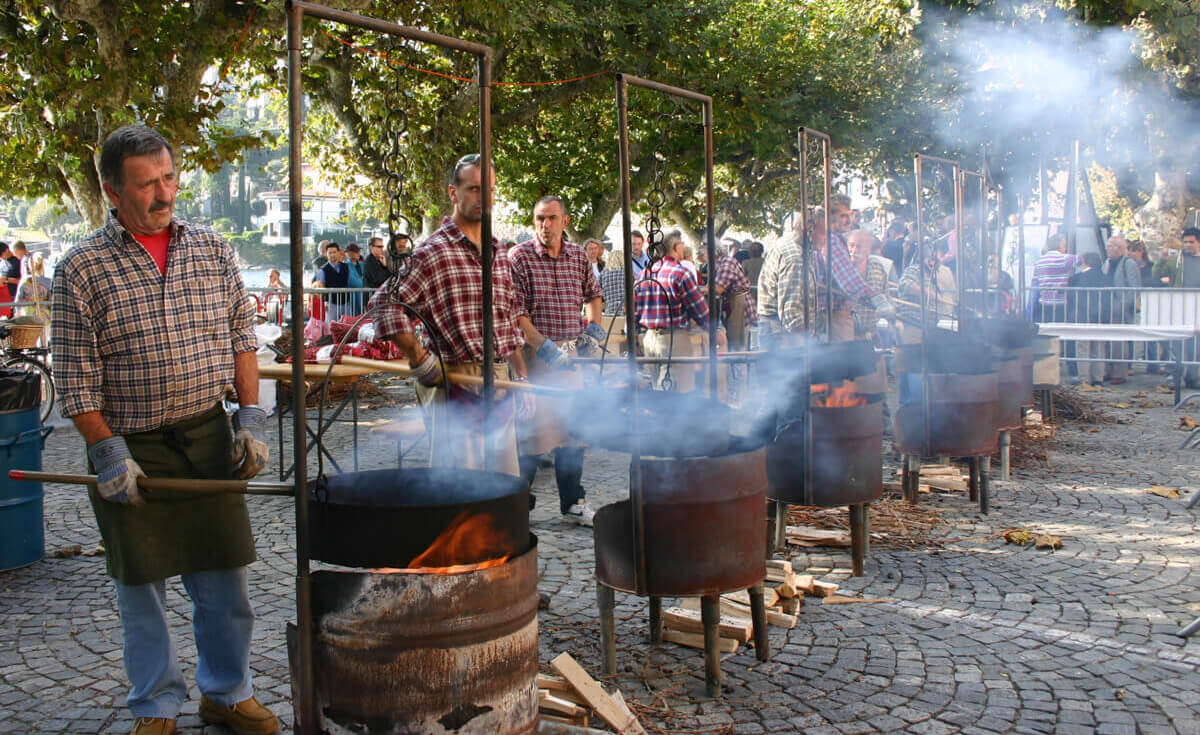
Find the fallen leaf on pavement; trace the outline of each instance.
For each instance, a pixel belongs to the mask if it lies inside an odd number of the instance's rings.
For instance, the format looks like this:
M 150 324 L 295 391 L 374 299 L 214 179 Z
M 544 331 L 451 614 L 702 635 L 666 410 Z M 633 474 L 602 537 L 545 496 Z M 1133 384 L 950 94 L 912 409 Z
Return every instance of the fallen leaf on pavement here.
M 1192 417 L 1188 415 L 1180 416 L 1180 428 L 1190 430 L 1200 426 L 1200 422 L 1198 422 Z
M 1146 397 L 1146 395 L 1145 391 L 1137 391 L 1131 395 L 1131 397 L 1136 398 L 1142 398 Z
M 1169 386 L 1165 385 L 1160 385 L 1156 387 L 1156 391 L 1162 393 L 1173 393 L 1174 389 Z
M 1004 540 L 1010 544 L 1025 545 L 1034 539 L 1034 535 L 1030 531 L 1023 529 L 1011 529 L 1003 533 Z
M 1146 492 L 1170 499 L 1180 499 L 1180 491 L 1176 488 L 1156 485 L 1147 489 Z
M 1063 544 L 1062 540 L 1058 537 L 1050 534 L 1041 534 L 1035 538 L 1034 545 L 1036 549 L 1049 549 L 1054 550 L 1062 548 Z
M 1099 392 L 1103 390 L 1102 386 L 1090 384 L 1085 383 L 1080 385 L 1078 389 L 1085 392 Z
M 80 545 L 71 545 L 73 546 L 64 547 L 53 550 L 49 555 L 50 557 L 57 558 L 72 558 L 84 552 Z
M 1131 408 L 1131 404 L 1123 402 L 1119 402 L 1111 404 L 1115 407 L 1124 409 Z

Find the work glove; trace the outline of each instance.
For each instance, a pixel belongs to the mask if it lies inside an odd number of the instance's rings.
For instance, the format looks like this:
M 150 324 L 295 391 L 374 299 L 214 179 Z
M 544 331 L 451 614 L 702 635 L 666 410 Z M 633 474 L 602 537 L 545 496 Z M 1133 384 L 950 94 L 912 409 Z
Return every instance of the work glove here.
M 440 385 L 445 381 L 445 375 L 440 360 L 432 353 L 427 353 L 425 358 L 414 368 L 413 375 L 421 385 L 428 387 L 432 387 Z
M 579 354 L 584 357 L 589 357 L 595 352 L 601 349 L 608 336 L 603 327 L 596 323 L 589 323 L 576 342 L 576 348 Z
M 242 406 L 235 414 L 232 421 L 235 434 L 230 459 L 233 467 L 237 468 L 236 477 L 245 480 L 252 478 L 265 468 L 268 460 L 269 451 L 264 434 L 264 427 L 267 416 L 264 410 L 256 406 Z
M 896 312 L 895 308 L 884 294 L 880 293 L 871 297 L 870 303 L 878 317 L 885 319 L 891 320 L 895 318 Z
M 570 367 L 571 360 L 567 352 L 556 345 L 553 340 L 545 339 L 536 352 L 537 358 L 552 369 L 566 369 Z
M 138 490 L 137 478 L 146 475 L 131 455 L 123 437 L 115 434 L 88 447 L 88 455 L 98 474 L 97 490 L 101 498 L 109 502 L 139 506 L 146 502 Z

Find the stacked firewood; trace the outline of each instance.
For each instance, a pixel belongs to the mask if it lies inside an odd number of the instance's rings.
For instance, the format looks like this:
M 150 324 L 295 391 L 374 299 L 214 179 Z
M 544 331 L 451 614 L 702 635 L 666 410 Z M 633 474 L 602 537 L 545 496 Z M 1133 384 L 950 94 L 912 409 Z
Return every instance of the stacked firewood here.
M 539 715 L 542 720 L 587 728 L 593 719 L 601 719 L 619 735 L 647 735 L 645 731 L 625 701 L 619 690 L 608 693 L 568 653 L 562 653 L 550 662 L 557 675 L 538 674 Z

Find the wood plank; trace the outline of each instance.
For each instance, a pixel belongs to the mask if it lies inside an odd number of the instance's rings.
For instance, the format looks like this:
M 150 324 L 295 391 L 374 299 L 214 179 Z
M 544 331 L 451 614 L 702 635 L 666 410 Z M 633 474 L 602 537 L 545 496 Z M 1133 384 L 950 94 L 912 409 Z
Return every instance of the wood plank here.
M 663 616 L 664 625 L 668 628 L 683 632 L 696 633 L 703 633 L 704 629 L 702 619 L 699 611 L 678 607 L 673 607 L 664 611 Z M 748 618 L 744 618 L 722 615 L 718 624 L 719 636 L 732 639 L 745 644 L 753 635 L 753 622 Z
M 768 570 L 774 569 L 789 573 L 794 572 L 794 568 L 791 560 L 782 560 L 768 559 L 766 562 L 766 566 Z
M 610 725 L 621 735 L 646 735 L 646 731 L 628 709 L 622 707 L 607 694 L 601 687 L 569 654 L 564 652 L 551 661 L 551 666 L 581 694 L 598 716 Z
M 720 599 L 720 611 L 723 616 L 727 614 L 736 617 L 751 617 L 750 607 L 723 596 Z M 788 628 L 794 628 L 797 621 L 796 615 L 782 612 L 768 608 L 766 614 L 768 624 Z M 700 598 L 683 598 L 680 604 L 686 609 L 700 611 Z
M 541 673 L 537 674 L 537 684 L 539 688 L 551 691 L 558 691 L 575 692 L 574 687 L 567 681 L 563 678 Z
M 796 626 L 798 618 L 797 614 L 789 614 L 773 610 L 768 610 L 766 616 L 769 625 L 791 629 Z
M 798 592 L 802 592 L 806 594 L 812 594 L 813 586 L 816 578 L 810 574 L 800 574 L 793 577 L 793 585 Z
M 751 604 L 748 590 L 736 590 L 738 591 L 723 594 L 722 598 L 733 600 L 748 608 Z M 768 586 L 764 588 L 764 603 L 767 608 L 776 607 L 779 603 L 780 597 L 777 591 L 772 587 Z
M 934 477 L 922 477 L 922 484 L 932 488 L 950 491 L 964 491 L 968 489 L 968 481 L 958 478 L 934 476 Z
M 539 695 L 538 702 L 539 709 L 569 717 L 575 717 L 581 714 L 581 709 L 577 704 L 555 696 L 545 690 L 539 690 L 538 695 Z
M 839 588 L 839 584 L 817 580 L 813 584 L 813 595 L 822 598 L 832 596 Z
M 663 640 L 696 649 L 704 650 L 704 634 L 688 632 L 668 628 L 663 630 Z M 718 642 L 718 650 L 722 653 L 732 653 L 736 651 L 740 644 L 737 640 L 721 637 Z

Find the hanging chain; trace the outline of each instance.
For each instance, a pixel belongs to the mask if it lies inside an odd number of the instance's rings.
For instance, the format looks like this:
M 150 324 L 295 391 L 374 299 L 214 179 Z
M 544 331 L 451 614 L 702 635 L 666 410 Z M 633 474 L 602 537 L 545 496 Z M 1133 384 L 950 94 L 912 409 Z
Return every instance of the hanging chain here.
M 411 223 L 403 213 L 403 199 L 411 170 L 411 166 L 405 145 L 409 130 L 409 116 L 407 108 L 407 94 L 402 86 L 400 72 L 393 66 L 393 83 L 389 97 L 385 102 L 387 109 L 384 121 L 384 130 L 388 138 L 388 149 L 383 156 L 388 231 L 387 256 L 393 277 L 389 281 L 389 293 L 394 295 L 400 279 L 408 274 L 410 253 L 398 250 L 395 235 L 402 233 L 411 235 Z M 398 43 L 391 50 L 398 51 L 403 45 Z
M 652 181 L 646 195 L 646 202 L 650 210 L 646 223 L 646 249 L 650 256 L 651 266 L 665 255 L 663 248 L 665 236 L 662 227 L 661 210 L 666 204 L 667 198 L 664 186 L 665 163 L 666 159 L 664 151 L 667 141 L 668 123 L 672 118 L 673 108 L 669 106 L 669 100 L 662 100 L 657 117 L 660 131 L 660 137 L 653 155 Z

